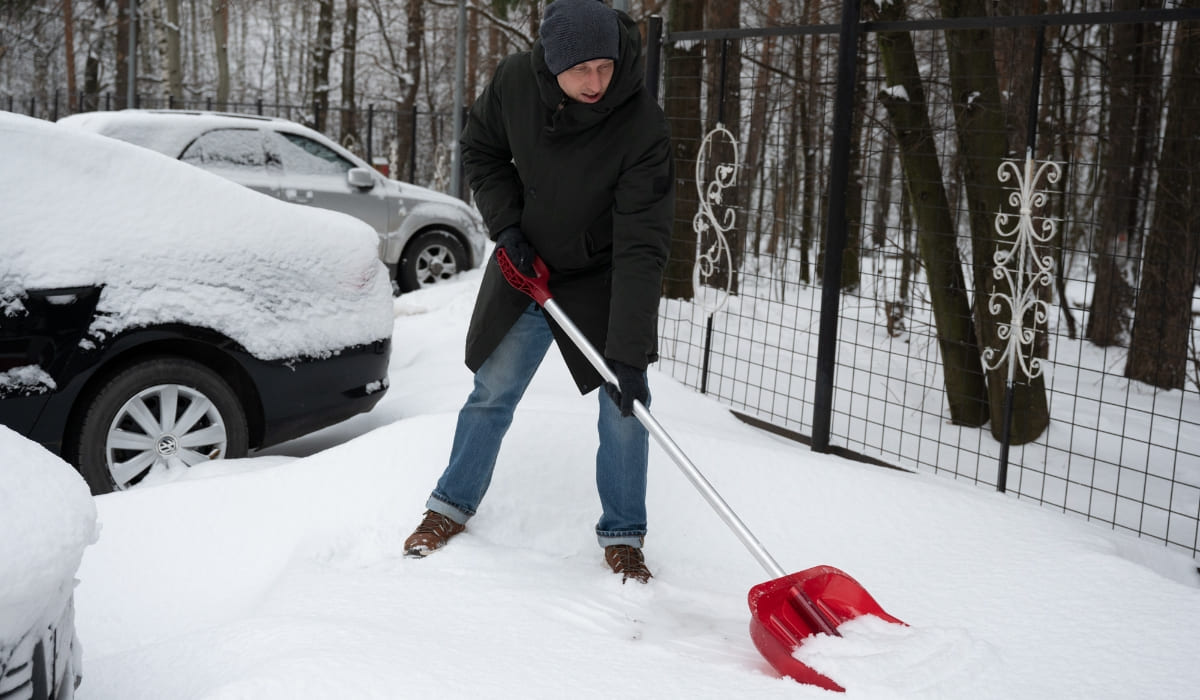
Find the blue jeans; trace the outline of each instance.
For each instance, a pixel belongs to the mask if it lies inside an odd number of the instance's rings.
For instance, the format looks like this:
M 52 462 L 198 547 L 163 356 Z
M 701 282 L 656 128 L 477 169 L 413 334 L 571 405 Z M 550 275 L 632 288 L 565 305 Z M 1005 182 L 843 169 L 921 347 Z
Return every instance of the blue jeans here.
M 550 328 L 539 306 L 531 304 L 475 374 L 473 391 L 460 411 L 448 464 L 425 507 L 464 524 L 476 511 L 490 484 L 502 440 L 511 423 L 515 409 L 553 340 Z M 596 480 L 603 513 L 595 529 L 600 545 L 626 544 L 640 547 L 646 531 L 646 509 L 645 505 L 648 446 L 648 433 L 635 417 L 622 418 L 618 408 L 604 390 L 599 390 L 599 446 L 596 458 Z

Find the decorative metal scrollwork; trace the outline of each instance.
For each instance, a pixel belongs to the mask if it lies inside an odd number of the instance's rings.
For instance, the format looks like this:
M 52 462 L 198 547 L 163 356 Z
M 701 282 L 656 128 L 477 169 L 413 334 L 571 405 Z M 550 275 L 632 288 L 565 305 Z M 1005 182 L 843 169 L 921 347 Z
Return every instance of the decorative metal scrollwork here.
M 1047 185 L 1056 184 L 1061 176 L 1061 167 L 1056 162 L 1045 162 L 1036 168 L 1031 155 L 1023 161 L 1006 160 L 999 167 L 997 175 L 1002 184 L 1015 179 L 1016 186 L 1009 196 L 1009 203 L 1019 210 L 1016 217 L 1006 213 L 997 214 L 995 228 L 1001 239 L 1001 248 L 994 253 L 993 279 L 1007 283 L 1008 293 L 999 292 L 999 285 L 989 296 L 989 311 L 998 317 L 1007 308 L 1010 320 L 999 325 L 997 335 L 1004 345 L 1001 349 L 987 348 L 982 356 L 988 370 L 995 370 L 1007 361 L 1008 381 L 1011 385 L 1017 367 L 1028 380 L 1041 375 L 1042 367 L 1040 360 L 1024 353 L 1022 348 L 1033 345 L 1037 325 L 1047 322 L 1049 305 L 1041 296 L 1038 288 L 1050 286 L 1053 280 L 1054 260 L 1050 254 L 1039 254 L 1038 248 L 1050 243 L 1057 233 L 1058 220 L 1040 216 L 1040 225 L 1035 225 L 1033 212 L 1046 204 L 1049 194 L 1036 188 L 1044 180 Z M 1033 326 L 1027 326 L 1024 321 L 1032 314 Z
M 738 143 L 734 135 L 718 122 L 715 127 L 705 135 L 696 158 L 695 180 L 700 208 L 693 218 L 693 229 L 696 235 L 696 259 L 693 269 L 693 287 L 698 289 L 702 285 L 712 288 L 707 282 L 725 271 L 724 289 L 718 289 L 715 301 L 711 303 L 706 295 L 700 295 L 702 304 L 710 315 L 721 309 L 727 301 L 733 276 L 731 249 L 725 234 L 734 228 L 736 211 L 723 203 L 723 191 L 736 185 L 738 172 Z M 727 142 L 732 154 L 731 162 L 719 162 L 712 166 L 713 179 L 706 182 L 705 177 L 712 159 L 717 137 Z M 719 216 L 717 210 L 724 207 Z

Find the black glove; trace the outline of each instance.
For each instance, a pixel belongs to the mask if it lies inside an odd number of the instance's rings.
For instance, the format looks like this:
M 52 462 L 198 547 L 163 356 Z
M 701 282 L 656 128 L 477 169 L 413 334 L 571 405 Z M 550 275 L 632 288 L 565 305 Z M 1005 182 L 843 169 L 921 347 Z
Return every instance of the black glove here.
M 533 265 L 536 256 L 536 252 L 517 226 L 510 226 L 501 231 L 496 238 L 496 252 L 503 250 L 509 259 L 520 273 L 527 277 L 536 277 Z
M 605 390 L 615 403 L 619 406 L 622 417 L 632 416 L 634 400 L 639 401 L 644 404 L 648 401 L 649 395 L 644 371 L 616 360 L 608 360 L 609 365 L 618 378 L 619 385 L 615 386 L 611 383 L 605 383 Z

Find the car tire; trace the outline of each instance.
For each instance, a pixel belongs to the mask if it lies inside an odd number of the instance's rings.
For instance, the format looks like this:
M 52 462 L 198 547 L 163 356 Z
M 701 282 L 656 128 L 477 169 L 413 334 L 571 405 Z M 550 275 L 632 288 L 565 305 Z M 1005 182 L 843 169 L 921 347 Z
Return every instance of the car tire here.
M 417 235 L 408 245 L 397 266 L 396 281 L 400 292 L 410 292 L 446 280 L 467 269 L 469 265 L 464 247 L 457 237 L 445 230 L 430 230 Z
M 175 357 L 156 357 L 131 366 L 108 378 L 87 400 L 78 423 L 77 440 L 71 461 L 76 464 L 94 494 L 123 490 L 139 483 L 151 472 L 179 469 L 210 459 L 244 457 L 248 450 L 248 428 L 246 414 L 237 395 L 217 373 L 194 361 Z M 178 418 L 187 418 L 188 424 L 182 434 L 172 427 Z M 174 415 L 164 416 L 164 408 L 172 403 Z

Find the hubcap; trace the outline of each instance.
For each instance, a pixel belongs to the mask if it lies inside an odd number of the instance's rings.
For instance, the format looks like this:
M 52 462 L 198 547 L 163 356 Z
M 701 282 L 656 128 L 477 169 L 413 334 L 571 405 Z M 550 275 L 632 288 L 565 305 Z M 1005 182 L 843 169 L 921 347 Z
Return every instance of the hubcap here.
M 418 256 L 417 269 L 417 282 L 422 287 L 453 277 L 457 272 L 457 263 L 451 250 L 445 246 L 435 245 L 427 248 Z
M 163 384 L 147 388 L 132 397 L 117 411 L 107 433 L 105 448 L 105 459 L 116 489 L 125 489 L 154 475 L 188 467 L 224 455 L 227 447 L 227 430 L 219 410 L 205 394 L 190 387 L 173 384 Z

